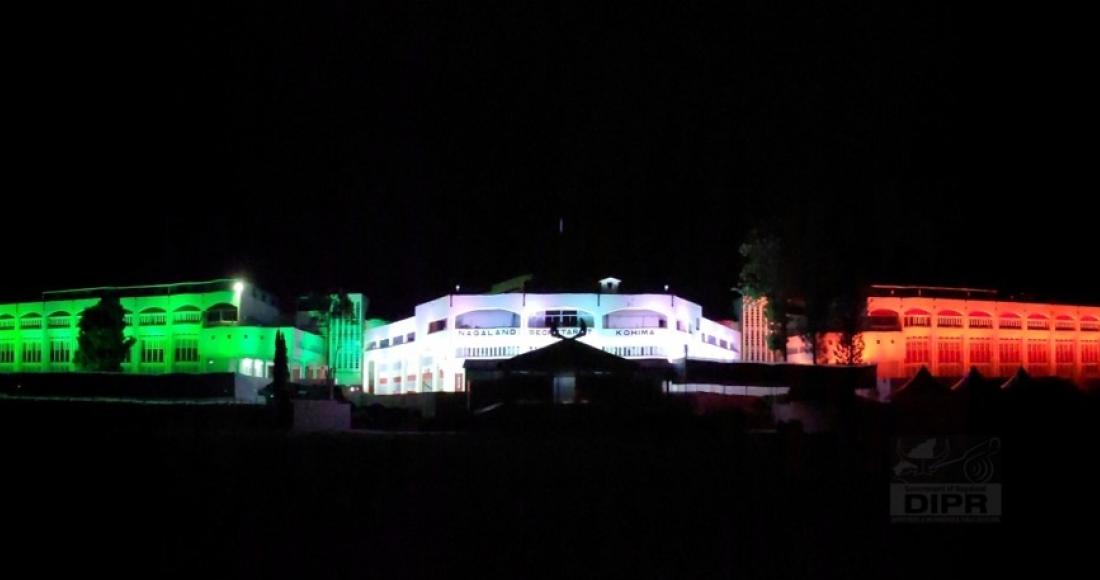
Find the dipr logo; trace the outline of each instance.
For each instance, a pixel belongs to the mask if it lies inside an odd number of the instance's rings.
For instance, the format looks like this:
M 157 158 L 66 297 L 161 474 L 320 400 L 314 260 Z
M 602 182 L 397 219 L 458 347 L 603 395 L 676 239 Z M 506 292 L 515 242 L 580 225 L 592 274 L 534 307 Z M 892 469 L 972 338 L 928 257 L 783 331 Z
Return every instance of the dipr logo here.
M 1000 522 L 1002 505 L 1001 484 L 998 479 L 1001 439 L 994 437 L 978 439 L 962 437 L 928 437 L 906 440 L 901 438 L 895 443 L 896 460 L 893 467 L 890 495 L 890 513 L 892 521 L 909 523 L 922 522 Z

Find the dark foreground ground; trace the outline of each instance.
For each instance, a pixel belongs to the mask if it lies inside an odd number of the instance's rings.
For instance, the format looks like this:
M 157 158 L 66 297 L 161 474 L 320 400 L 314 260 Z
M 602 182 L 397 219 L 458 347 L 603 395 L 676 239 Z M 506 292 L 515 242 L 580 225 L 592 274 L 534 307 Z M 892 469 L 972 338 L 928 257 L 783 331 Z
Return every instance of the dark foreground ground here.
M 134 571 L 147 577 L 346 578 L 560 577 L 699 578 L 722 577 L 911 578 L 992 577 L 1023 564 L 1040 565 L 1045 577 L 1061 577 L 1097 549 L 1095 439 L 1036 435 L 1026 443 L 1005 442 L 1005 521 L 999 524 L 901 525 L 889 522 L 887 469 L 856 451 L 858 443 L 831 436 L 807 437 L 798 442 L 773 434 L 748 435 L 712 423 L 609 430 L 408 434 L 285 435 L 263 429 L 263 417 L 241 407 L 199 408 L 0 401 L 3 466 L 4 570 L 24 571 L 7 577 L 47 577 L 61 567 L 91 578 Z

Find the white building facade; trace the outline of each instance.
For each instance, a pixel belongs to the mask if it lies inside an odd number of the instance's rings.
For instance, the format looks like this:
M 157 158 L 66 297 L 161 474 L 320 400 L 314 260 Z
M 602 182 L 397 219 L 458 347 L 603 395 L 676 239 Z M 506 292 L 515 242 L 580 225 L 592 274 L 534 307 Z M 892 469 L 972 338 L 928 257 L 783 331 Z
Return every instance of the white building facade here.
M 518 293 L 475 295 L 452 294 L 417 306 L 413 317 L 365 330 L 363 366 L 364 392 L 382 395 L 416 392 L 463 391 L 467 386 L 463 364 L 468 360 L 502 360 L 546 346 L 559 339 L 551 334 L 555 326 L 562 336 L 571 337 L 585 332 L 578 340 L 615 355 L 634 360 L 674 363 L 685 358 L 726 362 L 740 361 L 741 336 L 731 324 L 723 324 L 703 318 L 701 305 L 670 294 L 608 294 L 598 293 L 546 294 Z

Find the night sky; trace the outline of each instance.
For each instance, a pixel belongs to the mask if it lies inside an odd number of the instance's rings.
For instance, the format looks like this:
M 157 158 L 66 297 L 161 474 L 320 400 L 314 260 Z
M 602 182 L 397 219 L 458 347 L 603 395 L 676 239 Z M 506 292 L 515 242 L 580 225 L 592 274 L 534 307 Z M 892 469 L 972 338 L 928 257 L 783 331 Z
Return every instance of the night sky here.
M 1077 124 L 1075 89 L 1031 35 L 1017 35 L 991 17 L 962 14 L 948 2 L 821 2 L 795 9 L 773 3 L 637 3 L 399 2 L 221 2 L 25 8 L 11 20 L 19 30 L 7 87 L 11 168 L 3 206 L 6 247 L 2 297 L 34 297 L 41 289 L 202 279 L 240 274 L 286 297 L 310 288 L 344 288 L 369 295 L 373 314 L 394 317 L 460 283 L 470 291 L 525 272 L 548 271 L 560 216 L 565 219 L 569 266 L 580 277 L 617 276 L 637 289 L 667 284 L 721 316 L 741 264 L 736 248 L 753 224 L 823 211 L 861 243 L 836 247 L 884 282 L 995 287 L 1100 303 L 1084 271 L 1096 272 L 1097 212 L 1076 199 L 1096 196 L 1085 150 L 1078 152 L 1060 132 Z

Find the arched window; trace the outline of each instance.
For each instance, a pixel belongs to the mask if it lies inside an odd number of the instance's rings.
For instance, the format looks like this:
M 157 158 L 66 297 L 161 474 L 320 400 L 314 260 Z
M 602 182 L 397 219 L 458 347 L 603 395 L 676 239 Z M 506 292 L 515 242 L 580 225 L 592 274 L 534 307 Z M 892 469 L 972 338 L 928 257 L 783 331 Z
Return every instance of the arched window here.
M 912 309 L 905 312 L 904 323 L 906 327 L 931 327 L 931 314 L 927 311 L 919 309 Z
M 594 318 L 590 313 L 574 309 L 562 309 L 560 310 L 550 310 L 538 312 L 529 317 L 527 325 L 531 328 L 549 328 L 556 326 L 559 328 L 577 328 L 583 322 L 588 329 L 593 328 L 594 322 Z
M 42 328 L 42 316 L 37 313 L 30 313 L 21 317 L 19 325 L 20 329 L 38 329 Z
M 1090 315 L 1081 317 L 1080 329 L 1083 331 L 1100 331 L 1100 319 Z
M 72 318 L 69 312 L 62 311 L 58 311 L 50 314 L 47 319 L 47 328 L 69 328 L 72 324 Z
M 455 328 L 460 329 L 518 328 L 520 324 L 520 316 L 516 313 L 501 309 L 486 309 L 466 312 L 456 316 Z
M 15 316 L 8 314 L 0 315 L 0 330 L 10 330 L 15 328 Z
M 952 310 L 943 310 L 938 312 L 937 317 L 937 327 L 960 328 L 963 326 L 963 317 L 960 312 Z
M 1050 330 L 1050 322 L 1047 316 L 1036 313 L 1028 316 L 1027 327 L 1030 330 Z
M 142 310 L 139 314 L 138 319 L 139 326 L 162 326 L 166 324 L 166 311 L 162 308 L 153 307 Z
M 1022 329 L 1022 319 L 1018 314 L 1012 313 L 1001 313 L 999 323 L 999 328 L 1004 329 Z
M 202 315 L 201 311 L 198 307 L 191 305 L 187 305 L 177 308 L 173 313 L 173 324 L 181 324 L 200 323 L 202 320 Z
M 1069 331 L 1073 331 L 1077 329 L 1077 325 L 1075 320 L 1073 317 L 1066 315 L 1059 315 L 1056 317 L 1055 326 L 1056 330 Z
M 980 311 L 969 312 L 968 323 L 969 328 L 993 328 L 993 321 L 992 317 L 989 313 Z
M 869 330 L 888 331 L 893 331 L 900 330 L 900 324 L 898 312 L 887 309 L 876 309 L 869 312 L 867 320 L 867 326 Z
M 664 315 L 655 311 L 642 309 L 625 309 L 606 314 L 603 318 L 603 327 L 609 329 L 630 329 L 653 328 L 667 328 L 667 317 Z
M 207 324 L 230 324 L 238 322 L 238 308 L 230 304 L 223 303 L 212 306 L 207 309 L 205 319 Z

